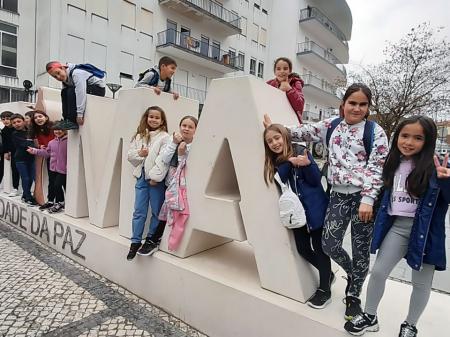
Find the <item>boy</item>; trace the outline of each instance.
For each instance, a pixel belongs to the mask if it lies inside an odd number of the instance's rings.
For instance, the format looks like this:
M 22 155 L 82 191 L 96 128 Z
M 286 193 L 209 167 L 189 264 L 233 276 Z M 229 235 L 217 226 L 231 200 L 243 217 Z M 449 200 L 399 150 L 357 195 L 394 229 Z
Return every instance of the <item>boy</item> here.
M 1 156 L 6 160 L 11 160 L 11 165 L 12 177 L 13 189 L 9 195 L 10 197 L 14 197 L 19 195 L 18 189 L 19 185 L 19 179 L 20 177 L 16 167 L 15 158 L 15 147 L 12 141 L 12 134 L 14 130 L 10 119 L 13 113 L 9 111 L 3 111 L 0 115 L 1 120 L 4 125 L 1 134 L 2 138 L 3 150 Z M 4 164 L 2 160 L 2 168 Z
M 176 71 L 177 65 L 176 61 L 170 57 L 164 55 L 159 61 L 158 67 L 156 65 L 152 68 L 147 70 L 139 75 L 139 79 L 135 87 L 151 87 L 158 96 L 161 92 L 161 91 L 165 92 L 172 93 L 175 100 L 179 98 L 179 94 L 171 90 L 171 85 L 172 77 Z
M 91 65 L 77 64 L 70 64 L 64 65 L 57 61 L 51 61 L 46 66 L 47 73 L 64 85 L 61 91 L 62 107 L 64 120 L 59 124 L 64 130 L 77 129 L 84 124 L 84 117 L 86 105 L 86 94 L 90 94 L 98 96 L 105 96 L 105 81 L 104 77 L 105 72 Z
M 12 132 L 12 141 L 16 149 L 14 156 L 15 158 L 15 164 L 22 180 L 22 190 L 23 188 L 22 200 L 26 203 L 33 206 L 38 205 L 31 193 L 31 187 L 33 183 L 35 175 L 34 157 L 27 152 L 28 147 L 34 147 L 34 143 L 32 139 L 29 139 L 27 130 L 25 126 L 25 120 L 23 116 L 19 114 L 13 114 L 11 117 L 11 122 L 15 130 Z

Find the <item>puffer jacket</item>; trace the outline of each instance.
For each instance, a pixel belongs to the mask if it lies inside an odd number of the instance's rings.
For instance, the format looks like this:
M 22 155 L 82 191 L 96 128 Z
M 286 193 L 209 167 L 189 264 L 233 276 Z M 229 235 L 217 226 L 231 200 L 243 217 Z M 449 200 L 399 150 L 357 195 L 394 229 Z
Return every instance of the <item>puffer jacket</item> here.
M 302 123 L 302 116 L 304 109 L 304 105 L 305 101 L 303 91 L 304 81 L 299 77 L 295 76 L 291 76 L 289 80 L 289 84 L 293 88 L 285 93 L 289 102 L 296 114 L 300 124 Z M 279 88 L 280 84 L 276 78 L 265 82 L 268 84 L 276 88 Z

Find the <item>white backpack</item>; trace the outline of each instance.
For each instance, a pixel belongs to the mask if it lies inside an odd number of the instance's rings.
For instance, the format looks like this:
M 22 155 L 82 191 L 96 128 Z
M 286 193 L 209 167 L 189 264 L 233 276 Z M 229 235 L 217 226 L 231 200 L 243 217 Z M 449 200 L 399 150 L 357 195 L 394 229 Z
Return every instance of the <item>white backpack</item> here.
M 281 195 L 279 199 L 279 207 L 280 219 L 283 226 L 290 229 L 298 228 L 303 227 L 306 223 L 306 217 L 304 209 L 299 198 L 296 193 L 292 191 L 288 182 L 284 184 L 277 172 L 274 177 L 274 178 L 281 187 Z

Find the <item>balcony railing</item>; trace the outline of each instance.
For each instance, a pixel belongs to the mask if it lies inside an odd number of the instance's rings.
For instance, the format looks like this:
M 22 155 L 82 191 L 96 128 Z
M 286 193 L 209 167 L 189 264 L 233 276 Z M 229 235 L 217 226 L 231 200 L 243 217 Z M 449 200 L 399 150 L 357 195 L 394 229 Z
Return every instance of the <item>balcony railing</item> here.
M 202 41 L 195 38 L 184 33 L 182 33 L 172 29 L 169 29 L 158 33 L 157 47 L 160 47 L 168 45 L 172 45 L 199 56 L 214 62 L 219 63 L 231 68 L 238 70 L 244 70 L 244 58 L 231 54 L 227 51 L 225 51 L 214 45 L 212 45 L 208 42 Z
M 240 30 L 240 17 L 236 14 L 225 8 L 221 4 L 208 0 L 178 0 L 181 2 L 194 7 L 199 10 L 221 21 L 234 27 L 235 28 Z M 160 3 L 168 2 L 168 0 L 159 0 Z
M 332 84 L 325 80 L 307 73 L 306 75 L 302 75 L 301 77 L 304 81 L 305 85 L 310 85 L 320 89 L 326 92 L 335 96 L 337 96 L 337 86 Z
M 315 19 L 323 25 L 327 29 L 333 33 L 343 44 L 347 45 L 347 39 L 341 30 L 337 26 L 334 22 L 333 22 L 324 14 L 316 7 L 309 7 L 301 10 L 300 15 L 300 22 L 310 19 Z
M 206 91 L 189 87 L 175 83 L 174 83 L 173 87 L 173 91 L 179 93 L 181 97 L 185 97 L 196 100 L 200 102 L 200 104 L 203 104 L 206 98 Z
M 298 49 L 297 53 L 299 54 L 307 52 L 312 52 L 323 58 L 327 61 L 332 64 L 342 64 L 342 62 L 333 54 L 328 50 L 327 50 L 320 46 L 316 43 L 312 41 L 308 41 L 308 42 L 299 43 L 298 45 Z

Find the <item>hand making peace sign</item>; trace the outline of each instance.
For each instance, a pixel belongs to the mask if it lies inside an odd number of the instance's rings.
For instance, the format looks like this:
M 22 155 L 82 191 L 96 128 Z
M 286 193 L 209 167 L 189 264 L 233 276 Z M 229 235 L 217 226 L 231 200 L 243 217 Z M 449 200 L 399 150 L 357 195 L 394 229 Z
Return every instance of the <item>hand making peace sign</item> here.
M 435 154 L 434 159 L 434 161 L 437 173 L 437 177 L 441 179 L 446 178 L 450 178 L 450 168 L 447 168 L 448 164 L 449 155 L 447 153 L 444 158 L 443 163 L 441 164 L 438 157 Z

